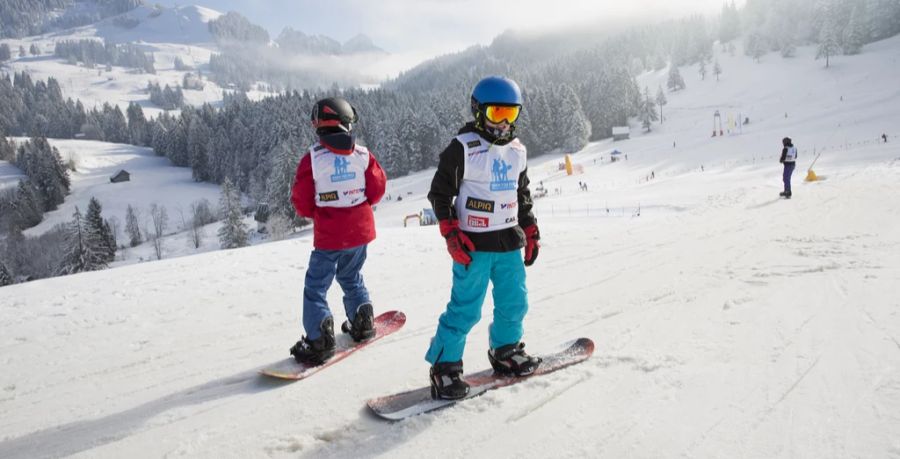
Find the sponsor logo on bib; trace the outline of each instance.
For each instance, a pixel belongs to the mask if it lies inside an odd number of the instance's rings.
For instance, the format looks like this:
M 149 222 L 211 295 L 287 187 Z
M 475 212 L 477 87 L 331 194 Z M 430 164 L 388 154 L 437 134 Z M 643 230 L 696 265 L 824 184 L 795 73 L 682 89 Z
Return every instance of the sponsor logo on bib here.
M 470 158 L 475 156 L 481 154 L 487 153 L 488 150 L 486 149 L 481 149 L 477 150 L 474 150 L 469 152 L 468 155 Z
M 490 183 L 490 187 L 491 191 L 501 191 L 516 190 L 516 181 L 508 179 L 508 174 L 512 166 L 501 159 L 494 159 L 491 170 L 492 172 L 492 180 Z
M 335 201 L 339 200 L 338 192 L 336 191 L 330 191 L 332 192 L 319 193 L 319 201 L 324 202 Z
M 477 211 L 492 213 L 494 212 L 495 202 L 493 201 L 483 200 L 471 197 L 468 197 L 466 203 L 466 209 Z
M 490 220 L 485 217 L 480 217 L 469 215 L 467 221 L 469 227 L 474 228 L 485 228 L 489 227 Z
M 344 158 L 345 157 L 336 156 L 334 162 L 334 167 L 335 173 L 329 177 L 332 182 L 340 182 L 345 181 L 352 180 L 356 178 L 356 172 L 348 172 L 347 169 L 350 163 L 348 159 Z

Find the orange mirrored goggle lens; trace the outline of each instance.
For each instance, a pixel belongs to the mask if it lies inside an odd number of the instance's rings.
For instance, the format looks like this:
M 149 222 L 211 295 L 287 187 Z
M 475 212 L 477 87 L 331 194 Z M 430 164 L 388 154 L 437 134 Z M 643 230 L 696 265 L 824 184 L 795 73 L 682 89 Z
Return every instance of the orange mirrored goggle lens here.
M 520 106 L 504 106 L 488 105 L 485 110 L 485 115 L 488 121 L 495 123 L 499 123 L 506 121 L 509 123 L 514 123 L 518 118 L 520 111 Z

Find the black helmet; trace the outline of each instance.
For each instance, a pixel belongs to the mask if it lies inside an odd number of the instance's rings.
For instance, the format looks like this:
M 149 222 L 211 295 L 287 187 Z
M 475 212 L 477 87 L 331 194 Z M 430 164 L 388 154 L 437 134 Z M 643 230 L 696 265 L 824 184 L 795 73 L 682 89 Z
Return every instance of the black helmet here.
M 352 132 L 354 123 L 358 122 L 358 116 L 355 108 L 345 99 L 338 97 L 321 99 L 315 104 L 312 110 L 311 117 L 312 124 L 318 135 L 324 135 L 329 133 L 342 132 Z
M 783 146 L 790 146 L 792 145 L 792 141 L 789 137 L 785 137 L 782 141 L 783 142 Z

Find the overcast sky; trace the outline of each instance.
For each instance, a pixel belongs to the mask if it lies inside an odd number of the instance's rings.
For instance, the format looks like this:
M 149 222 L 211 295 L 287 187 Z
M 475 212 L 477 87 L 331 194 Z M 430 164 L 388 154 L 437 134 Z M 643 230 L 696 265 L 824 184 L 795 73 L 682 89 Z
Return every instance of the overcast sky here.
M 583 25 L 604 20 L 619 20 L 653 14 L 654 18 L 680 18 L 693 13 L 708 15 L 719 14 L 724 0 L 441 0 L 200 0 L 192 1 L 154 0 L 148 3 L 160 3 L 168 6 L 196 4 L 224 12 L 234 10 L 249 18 L 253 22 L 266 27 L 274 39 L 286 25 L 308 34 L 322 34 L 343 42 L 360 32 L 371 37 L 375 44 L 390 52 L 430 56 L 460 50 L 477 43 L 486 44 L 506 29 L 533 30 Z

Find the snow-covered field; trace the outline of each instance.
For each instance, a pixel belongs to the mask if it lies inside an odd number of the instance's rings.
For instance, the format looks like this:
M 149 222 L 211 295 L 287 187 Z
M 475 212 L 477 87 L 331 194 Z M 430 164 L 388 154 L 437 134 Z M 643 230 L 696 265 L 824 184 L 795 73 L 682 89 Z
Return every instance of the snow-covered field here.
M 633 128 L 631 141 L 593 143 L 573 157 L 585 174 L 564 178 L 556 169 L 561 157 L 537 158 L 530 166 L 533 181 L 552 191 L 535 204 L 543 238 L 539 259 L 527 272 L 531 307 L 526 322 L 527 349 L 540 354 L 582 335 L 599 345 L 593 359 L 561 372 L 493 392 L 444 411 L 391 424 L 374 419 L 364 410 L 365 399 L 427 384 L 427 366 L 422 357 L 450 292 L 450 259 L 435 227 L 402 227 L 402 216 L 421 211 L 432 170 L 391 181 L 387 190 L 395 198 L 378 206 L 379 237 L 371 246 L 364 274 L 378 310 L 401 309 L 409 316 L 404 329 L 308 380 L 284 384 L 257 376 L 258 368 L 282 359 L 299 335 L 302 282 L 312 244 L 309 234 L 278 242 L 0 288 L 0 457 L 417 457 L 900 457 L 900 156 L 898 124 L 900 37 L 867 46 L 861 56 L 836 58 L 828 71 L 802 47 L 792 61 L 769 55 L 758 65 L 747 58 L 720 57 L 724 74 L 701 81 L 690 68 L 681 69 L 689 89 L 669 96 L 666 124 L 645 135 Z M 801 153 L 791 201 L 780 201 L 780 138 L 792 136 Z M 488 297 L 483 321 L 472 331 L 464 360 L 469 371 L 485 368 L 491 301 Z M 715 109 L 750 117 L 740 135 L 709 138 Z M 803 183 L 814 150 L 823 153 L 814 169 L 824 180 Z M 653 93 L 665 74 L 641 76 Z M 609 164 L 612 147 L 628 153 L 628 160 Z M 334 286 L 328 298 L 339 305 L 340 289 Z M 874 142 L 884 131 L 890 143 Z
M 215 184 L 194 182 L 189 168 L 174 167 L 167 158 L 157 156 L 148 148 L 94 141 L 49 139 L 50 143 L 59 150 L 64 162 L 74 161 L 76 170 L 70 173 L 72 192 L 57 210 L 44 214 L 44 220 L 38 225 L 25 231 L 29 235 L 39 235 L 58 224 L 71 221 L 76 205 L 84 213 L 91 197 L 95 197 L 102 204 L 104 219 L 115 218 L 120 224 L 120 231 L 124 231 L 124 225 L 127 208 L 130 204 L 144 216 L 149 215 L 149 204 L 154 203 L 166 207 L 173 230 L 177 220 L 180 225 L 179 208 L 189 218 L 191 202 L 206 198 L 216 207 L 221 189 Z M 7 169 L 0 169 L 0 183 L 15 182 L 13 174 L 20 173 L 17 168 L 7 164 Z M 126 170 L 130 175 L 130 182 L 110 183 L 110 178 L 120 170 Z M 24 138 L 11 138 L 20 143 Z
M 208 22 L 219 17 L 222 13 L 203 7 L 192 5 L 174 8 L 160 8 L 142 6 L 123 16 L 138 21 L 133 29 L 115 25 L 116 18 L 110 18 L 96 24 L 28 38 L 2 40 L 13 49 L 13 59 L 3 64 L 5 72 L 28 72 L 34 80 L 52 77 L 57 79 L 65 97 L 80 99 L 86 108 L 98 107 L 106 103 L 117 105 L 124 111 L 131 102 L 137 102 L 150 118 L 164 112 L 149 100 L 147 85 L 151 82 L 164 86 L 180 86 L 186 73 L 196 73 L 196 68 L 206 72 L 210 57 L 217 49 L 208 30 Z M 133 69 L 114 66 L 108 72 L 103 64 L 91 70 L 81 64 L 73 65 L 53 56 L 56 42 L 84 39 L 107 40 L 117 43 L 134 42 L 145 52 L 153 52 L 156 74 L 147 74 Z M 223 99 L 224 89 L 205 77 L 203 90 L 184 89 L 185 103 L 196 106 L 206 103 L 218 103 Z M 18 50 L 21 45 L 28 51 L 35 44 L 42 53 L 37 56 L 20 56 Z M 195 70 L 176 70 L 173 63 L 176 56 Z M 247 96 L 254 100 L 264 97 L 270 93 L 250 91 Z
M 215 184 L 193 181 L 190 168 L 174 167 L 167 158 L 156 156 L 150 148 L 94 141 L 62 139 L 48 139 L 51 145 L 58 149 L 64 162 L 74 164 L 76 171 L 70 171 L 71 192 L 57 210 L 44 214 L 44 221 L 24 232 L 29 236 L 39 236 L 59 224 L 71 222 L 76 206 L 84 214 L 93 196 L 101 203 L 103 218 L 116 222 L 117 243 L 128 247 L 128 235 L 125 229 L 127 209 L 130 204 L 135 209 L 141 230 L 147 235 L 151 227 L 151 205 L 156 204 L 167 211 L 168 223 L 161 240 L 163 259 L 211 251 L 220 249 L 217 234 L 220 221 L 203 227 L 199 247 L 195 248 L 191 236 L 184 228 L 189 227 L 192 218 L 191 205 L 203 199 L 208 201 L 213 212 L 218 212 L 221 187 Z M 118 250 L 114 267 L 157 259 L 155 248 L 150 241 L 136 247 Z M 0 160 L 0 190 L 13 187 L 25 177 L 19 169 L 7 162 Z M 128 182 L 112 183 L 109 178 L 124 169 L 131 175 Z M 267 236 L 253 232 L 250 240 L 253 244 L 266 241 Z M 250 215 L 244 220 L 249 228 L 256 229 L 256 223 Z M 12 142 L 22 142 L 28 139 L 12 137 Z M 296 237 L 307 232 L 302 230 L 290 236 Z
M 157 74 L 142 73 L 132 69 L 114 66 L 108 71 L 102 66 L 91 70 L 81 65 L 71 65 L 60 59 L 48 55 L 19 58 L 7 64 L 10 72 L 28 72 L 34 80 L 45 80 L 51 76 L 58 80 L 64 96 L 81 100 L 86 108 L 102 107 L 104 103 L 118 106 L 124 111 L 131 102 L 139 103 L 148 118 L 157 116 L 164 111 L 150 101 L 147 87 L 150 82 L 156 83 L 163 87 L 167 84 L 171 87 L 180 86 L 185 72 L 175 70 L 173 60 L 176 55 L 187 56 L 182 58 L 190 66 L 190 55 L 205 65 L 208 61 L 211 51 L 198 46 L 169 44 L 153 44 Z M 205 103 L 217 103 L 223 99 L 223 88 L 204 78 L 204 90 L 183 90 L 185 103 L 199 106 Z

